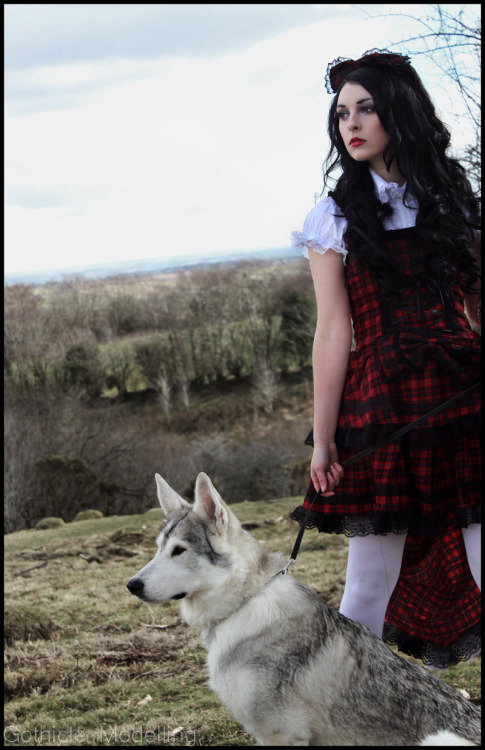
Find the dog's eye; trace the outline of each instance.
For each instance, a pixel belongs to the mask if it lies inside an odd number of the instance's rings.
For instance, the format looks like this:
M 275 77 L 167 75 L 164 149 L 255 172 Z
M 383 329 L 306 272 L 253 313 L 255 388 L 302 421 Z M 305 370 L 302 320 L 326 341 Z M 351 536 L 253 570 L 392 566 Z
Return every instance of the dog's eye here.
M 173 556 L 177 556 L 182 554 L 187 550 L 183 547 L 178 545 L 173 548 L 171 555 L 173 558 Z

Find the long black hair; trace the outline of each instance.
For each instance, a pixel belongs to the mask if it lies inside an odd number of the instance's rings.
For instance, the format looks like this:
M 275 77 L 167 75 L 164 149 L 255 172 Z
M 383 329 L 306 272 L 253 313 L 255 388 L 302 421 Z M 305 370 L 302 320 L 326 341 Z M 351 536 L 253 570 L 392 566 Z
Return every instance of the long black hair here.
M 372 247 L 366 247 L 366 256 L 380 278 L 392 277 L 392 269 L 384 254 L 375 249 L 382 243 L 384 229 L 383 220 L 392 214 L 392 206 L 380 202 L 375 193 L 375 189 L 368 163 L 355 161 L 348 153 L 339 130 L 337 103 L 341 88 L 348 82 L 358 83 L 368 91 L 373 98 L 379 120 L 391 138 L 382 154 L 387 168 L 394 162 L 406 181 L 405 201 L 411 193 L 419 205 L 416 220 L 417 235 L 424 245 L 432 250 L 430 265 L 448 290 L 458 268 L 467 277 L 467 290 L 481 274 L 470 246 L 474 238 L 474 230 L 480 228 L 479 200 L 474 194 L 464 168 L 457 159 L 450 157 L 446 152 L 450 144 L 450 133 L 437 115 L 433 104 L 417 73 L 410 64 L 396 67 L 362 67 L 352 71 L 341 83 L 331 104 L 328 119 L 328 129 L 331 145 L 324 167 L 324 192 L 330 182 L 330 175 L 338 166 L 343 170 L 333 189 L 329 191 L 348 222 L 348 231 L 361 230 L 371 241 Z

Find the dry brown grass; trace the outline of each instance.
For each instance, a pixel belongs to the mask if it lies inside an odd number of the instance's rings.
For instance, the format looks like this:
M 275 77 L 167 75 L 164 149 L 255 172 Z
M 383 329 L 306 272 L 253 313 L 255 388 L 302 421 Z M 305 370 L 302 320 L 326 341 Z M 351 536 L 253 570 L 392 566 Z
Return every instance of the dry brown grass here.
M 232 717 L 206 685 L 205 656 L 197 634 L 186 626 L 179 614 L 179 604 L 151 605 L 131 597 L 124 585 L 152 556 L 155 550 L 154 541 L 162 522 L 161 510 L 154 509 L 142 515 L 94 519 L 65 525 L 56 529 L 21 531 L 5 537 L 5 584 L 7 617 L 5 661 L 5 723 L 7 744 L 81 745 L 165 744 L 186 745 L 255 745 L 254 741 Z M 310 531 L 305 535 L 294 574 L 321 594 L 330 606 L 338 607 L 343 590 L 348 542 L 343 537 L 320 535 Z M 288 512 L 298 503 L 296 498 L 265 502 L 241 503 L 233 507 L 241 521 L 252 525 L 251 532 L 270 550 L 290 554 L 298 527 L 288 519 Z M 465 688 L 475 701 L 480 697 L 480 659 L 450 669 L 438 675 L 457 688 Z

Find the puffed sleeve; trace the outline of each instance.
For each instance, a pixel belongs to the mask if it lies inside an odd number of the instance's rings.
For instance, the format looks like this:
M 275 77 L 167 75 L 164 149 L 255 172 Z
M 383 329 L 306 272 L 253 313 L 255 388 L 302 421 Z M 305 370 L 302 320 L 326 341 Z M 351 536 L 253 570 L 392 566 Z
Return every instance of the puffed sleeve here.
M 323 254 L 330 249 L 342 254 L 344 263 L 346 259 L 347 250 L 343 236 L 347 227 L 347 222 L 334 200 L 328 196 L 316 204 L 307 215 L 301 232 L 295 230 L 291 235 L 291 242 L 292 246 L 299 249 L 305 257 L 309 258 L 308 251 L 309 247 L 318 253 Z

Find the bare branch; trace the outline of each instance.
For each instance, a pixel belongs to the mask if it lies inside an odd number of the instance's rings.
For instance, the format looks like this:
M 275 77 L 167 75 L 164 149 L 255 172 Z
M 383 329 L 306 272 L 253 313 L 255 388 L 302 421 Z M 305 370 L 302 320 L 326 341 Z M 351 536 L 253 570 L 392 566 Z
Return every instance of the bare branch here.
M 387 47 L 401 49 L 407 44 L 407 51 L 414 56 L 424 56 L 432 60 L 437 69 L 443 73 L 452 83 L 465 108 L 466 116 L 473 129 L 472 141 L 464 149 L 461 159 L 467 166 L 470 177 L 480 186 L 480 172 L 476 157 L 481 151 L 480 127 L 481 123 L 480 92 L 481 70 L 480 60 L 481 46 L 481 31 L 480 18 L 470 13 L 469 6 L 455 6 L 451 11 L 439 4 L 423 6 L 424 14 L 417 18 L 407 13 L 381 13 L 376 15 L 366 14 L 367 18 L 397 17 L 414 21 L 423 33 L 412 34 L 407 38 L 389 43 Z M 451 116 L 455 117 L 455 107 L 452 106 Z

